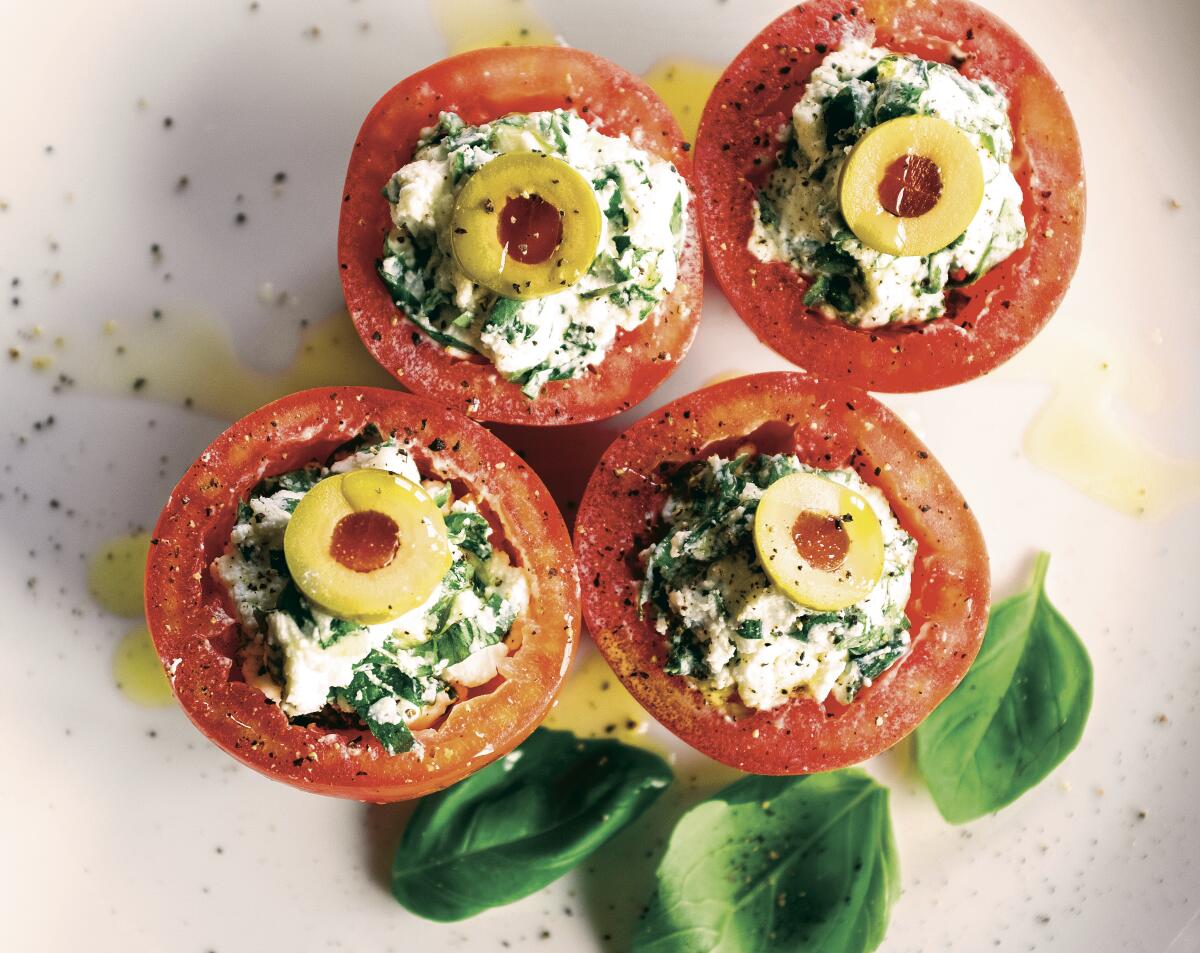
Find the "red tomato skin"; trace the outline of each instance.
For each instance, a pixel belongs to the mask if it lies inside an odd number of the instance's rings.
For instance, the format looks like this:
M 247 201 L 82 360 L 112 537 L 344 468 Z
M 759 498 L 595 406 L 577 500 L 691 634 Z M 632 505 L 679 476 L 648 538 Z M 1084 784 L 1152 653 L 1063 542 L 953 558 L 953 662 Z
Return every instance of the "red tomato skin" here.
M 1084 171 L 1078 135 L 1065 98 L 1041 60 L 1003 21 L 967 0 L 907 4 L 901 0 L 807 0 L 773 21 L 740 53 L 721 77 L 703 113 L 696 149 L 697 187 L 708 259 L 718 283 L 741 316 L 763 342 L 810 373 L 873 390 L 893 392 L 932 390 L 978 377 L 1007 360 L 1036 335 L 1057 309 L 1078 263 L 1085 217 Z M 1008 95 L 1015 142 L 1012 170 L 1025 195 L 1022 209 L 1029 235 L 1024 246 L 977 282 L 948 296 L 948 314 L 928 324 L 888 329 L 854 329 L 822 317 L 802 302 L 810 283 L 785 262 L 762 263 L 748 251 L 754 194 L 774 166 L 778 130 L 786 125 L 814 67 L 848 34 L 866 37 L 874 27 L 877 45 L 946 63 L 965 55 L 961 69 L 969 78 L 987 74 Z
M 579 635 L 579 585 L 568 532 L 541 479 L 501 442 L 477 424 L 425 398 L 375 388 L 341 387 L 307 390 L 280 399 L 236 422 L 201 454 L 173 491 L 156 526 L 146 573 L 146 615 L 154 643 L 184 712 L 209 739 L 252 769 L 296 787 L 322 794 L 380 803 L 413 798 L 446 787 L 513 749 L 532 732 L 549 710 L 565 676 Z M 261 478 L 322 459 L 370 423 L 396 433 L 422 466 L 467 485 L 489 503 L 511 553 L 529 571 L 531 609 L 513 627 L 521 646 L 510 655 L 510 675 L 492 691 L 456 704 L 440 727 L 416 732 L 426 751 L 390 755 L 368 731 L 295 726 L 260 692 L 241 681 L 235 661 L 241 634 L 225 603 L 224 590 L 210 575 L 211 560 L 225 551 L 239 504 Z
M 587 629 L 619 678 L 647 711 L 683 740 L 718 761 L 750 773 L 783 775 L 826 771 L 857 763 L 888 749 L 915 728 L 960 682 L 978 651 L 986 625 L 989 591 L 988 555 L 980 529 L 961 494 L 921 441 L 892 413 L 864 392 L 793 371 L 741 377 L 697 391 L 656 411 L 619 436 L 600 461 L 581 501 L 575 532 Z M 919 541 L 907 612 L 913 637 L 911 652 L 844 707 L 800 697 L 770 711 L 754 711 L 733 721 L 682 678 L 663 672 L 666 644 L 649 617 L 639 618 L 641 572 L 636 556 L 651 540 L 650 516 L 659 513 L 668 493 L 664 479 L 680 465 L 706 456 L 722 441 L 728 454 L 745 435 L 773 431 L 774 453 L 793 449 L 804 463 L 823 468 L 851 467 L 868 483 L 883 490 L 902 526 Z
M 571 424 L 610 417 L 638 404 L 672 373 L 694 339 L 701 311 L 703 263 L 694 197 L 689 203 L 688 225 L 675 288 L 637 330 L 621 333 L 603 360 L 590 374 L 572 381 L 550 383 L 532 401 L 490 364 L 453 358 L 409 321 L 393 302 L 375 268 L 391 225 L 388 205 L 380 192 L 393 173 L 410 160 L 422 129 L 435 123 L 441 111 L 453 111 L 475 125 L 509 113 L 572 108 L 608 135 L 628 134 L 634 145 L 673 163 L 691 186 L 692 162 L 677 122 L 661 99 L 639 78 L 591 52 L 559 47 L 514 47 L 471 51 L 443 60 L 400 82 L 379 100 L 365 119 L 351 155 L 343 195 L 338 244 L 340 269 L 347 307 L 362 339 L 377 361 L 406 386 L 483 421 L 544 426 Z

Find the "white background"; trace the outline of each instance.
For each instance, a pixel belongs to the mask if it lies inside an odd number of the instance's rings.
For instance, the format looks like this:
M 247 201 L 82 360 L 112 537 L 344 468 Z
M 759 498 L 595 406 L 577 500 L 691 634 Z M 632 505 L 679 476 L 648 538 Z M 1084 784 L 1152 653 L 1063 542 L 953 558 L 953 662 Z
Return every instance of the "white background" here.
M 997 0 L 991 5 L 1039 51 L 1064 88 L 1082 133 L 1089 184 L 1089 221 L 1081 269 L 1050 331 L 994 377 L 933 394 L 886 398 L 927 441 L 970 500 L 988 538 L 997 597 L 1023 585 L 1037 547 L 1053 552 L 1048 590 L 1088 643 L 1096 668 L 1096 704 L 1081 748 L 1039 788 L 999 815 L 956 829 L 941 822 L 912 768 L 907 744 L 869 765 L 891 788 L 904 885 L 883 950 L 1200 951 L 1200 843 L 1196 688 L 1200 673 L 1196 571 L 1200 515 L 1193 501 L 1151 521 L 1131 518 L 1091 500 L 1022 455 L 1022 434 L 1055 385 L 1072 386 L 1070 355 L 1085 341 L 1153 384 L 1158 408 L 1127 418 L 1146 441 L 1179 458 L 1200 456 L 1197 387 L 1200 111 L 1195 108 L 1200 7 L 1193 3 Z M 385 873 L 407 811 L 323 800 L 258 777 L 209 745 L 174 708 L 139 709 L 113 687 L 112 647 L 128 624 L 96 610 L 86 595 L 83 557 L 106 537 L 151 523 L 176 477 L 224 423 L 102 387 L 51 394 L 52 377 L 20 361 L 0 364 L 0 590 L 5 668 L 0 946 L 7 950 L 182 951 L 486 949 L 623 950 L 649 890 L 653 850 L 676 805 L 667 803 L 584 870 L 518 904 L 451 927 L 420 922 L 390 900 Z M 91 343 L 107 319 L 136 334 L 156 306 L 181 322 L 202 314 L 228 328 L 245 359 L 267 369 L 287 363 L 302 320 L 322 319 L 340 303 L 334 245 L 341 181 L 354 134 L 371 104 L 395 81 L 445 54 L 444 41 L 424 4 L 378 0 L 244 3 L 0 2 L 0 316 L 7 344 L 36 324 L 96 367 L 116 359 Z M 540 12 L 566 38 L 641 72 L 661 55 L 687 55 L 722 65 L 784 5 L 773 1 L 609 3 L 540 3 Z M 710 286 L 700 336 L 679 372 L 638 414 L 727 370 L 780 369 Z M 264 281 L 290 293 L 288 305 L 263 304 L 257 292 Z M 161 242 L 166 260 L 155 267 L 147 249 Z M 272 195 L 272 174 L 287 171 L 286 187 Z M 676 799 L 698 796 L 685 782 Z

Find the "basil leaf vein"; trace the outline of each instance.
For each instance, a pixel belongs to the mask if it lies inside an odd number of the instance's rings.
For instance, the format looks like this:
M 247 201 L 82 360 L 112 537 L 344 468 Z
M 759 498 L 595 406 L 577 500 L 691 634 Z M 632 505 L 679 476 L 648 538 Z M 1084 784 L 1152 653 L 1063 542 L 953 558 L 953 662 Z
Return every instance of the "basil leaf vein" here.
M 886 790 L 860 770 L 848 770 L 799 778 L 746 776 L 686 813 L 675 828 L 657 872 L 658 890 L 635 938 L 634 953 L 730 953 L 819 950 L 823 953 L 867 953 L 881 943 L 900 882 Z
M 540 728 L 516 750 L 449 789 L 422 800 L 407 827 L 395 857 L 392 872 L 392 893 L 403 906 L 427 919 L 456 921 L 525 897 L 564 875 L 646 810 L 672 781 L 672 772 L 658 755 L 611 740 L 580 740 L 571 733 Z
M 917 762 L 938 808 L 947 821 L 961 824 L 1005 807 L 1042 780 L 1078 745 L 1087 720 L 1093 696 L 1092 666 L 1083 642 L 1045 595 L 1045 577 L 1050 555 L 1038 554 L 1031 587 L 994 605 L 980 653 L 960 685 L 916 730 Z

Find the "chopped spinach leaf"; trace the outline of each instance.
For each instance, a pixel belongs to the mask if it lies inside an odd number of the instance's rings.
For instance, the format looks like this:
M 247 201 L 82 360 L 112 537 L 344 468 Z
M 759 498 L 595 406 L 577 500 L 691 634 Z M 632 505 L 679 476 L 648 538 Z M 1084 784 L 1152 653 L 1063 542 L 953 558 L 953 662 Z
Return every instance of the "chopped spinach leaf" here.
M 870 88 L 864 83 L 852 82 L 842 88 L 825 103 L 823 113 L 826 143 L 829 149 L 840 143 L 848 143 L 854 141 L 861 133 L 862 128 L 866 125 L 872 94 Z
M 761 620 L 755 619 L 748 619 L 741 622 L 738 627 L 738 636 L 744 639 L 757 640 L 763 638 L 763 625 Z
M 479 512 L 452 512 L 444 518 L 450 543 L 460 547 L 480 559 L 488 559 L 492 552 L 492 547 L 488 539 L 490 528 L 486 518 Z

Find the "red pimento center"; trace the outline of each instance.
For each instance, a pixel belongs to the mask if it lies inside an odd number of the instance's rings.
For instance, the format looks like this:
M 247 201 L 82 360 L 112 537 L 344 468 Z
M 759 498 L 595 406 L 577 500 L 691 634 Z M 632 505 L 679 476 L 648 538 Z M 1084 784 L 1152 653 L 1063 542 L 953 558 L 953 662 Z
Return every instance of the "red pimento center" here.
M 884 209 L 893 215 L 905 218 L 917 217 L 925 214 L 938 204 L 943 191 L 943 183 L 938 165 L 926 156 L 907 154 L 894 160 L 886 171 L 878 189 L 879 199 Z
M 542 263 L 549 259 L 561 242 L 563 228 L 560 214 L 558 209 L 538 196 L 534 195 L 509 198 L 502 211 L 497 226 L 498 240 L 502 246 L 507 246 L 508 256 L 522 263 L 532 265 Z
M 832 572 L 842 565 L 849 551 L 850 541 L 842 520 L 829 514 L 806 509 L 798 515 L 793 525 L 792 532 L 797 551 L 806 564 L 819 571 Z
M 343 566 L 355 572 L 368 573 L 384 568 L 392 562 L 399 548 L 399 527 L 390 517 L 380 511 L 366 510 L 345 515 L 335 526 L 330 545 L 330 555 Z

